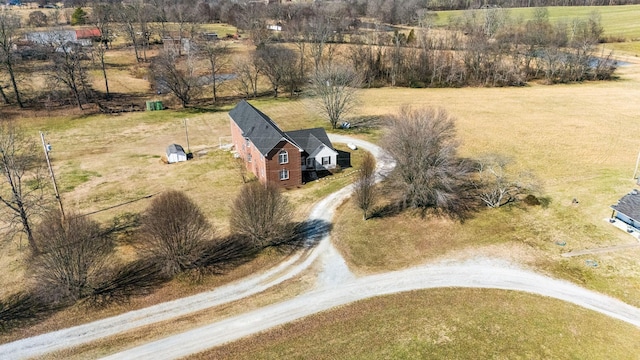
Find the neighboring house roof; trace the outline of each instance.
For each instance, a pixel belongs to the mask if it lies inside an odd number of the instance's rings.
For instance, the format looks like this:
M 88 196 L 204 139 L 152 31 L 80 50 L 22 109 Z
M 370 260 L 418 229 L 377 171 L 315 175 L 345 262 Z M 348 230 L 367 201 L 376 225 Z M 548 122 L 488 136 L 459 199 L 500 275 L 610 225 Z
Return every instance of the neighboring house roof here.
M 335 151 L 327 135 L 325 130 L 322 128 L 315 128 L 311 129 L 307 129 L 287 132 L 285 133 L 290 137 L 305 151 L 309 154 L 315 153 L 318 148 L 323 145 L 326 146 L 332 150 Z
M 267 156 L 272 149 L 282 141 L 286 141 L 294 145 L 302 151 L 302 147 L 299 145 L 278 127 L 268 116 L 257 109 L 244 100 L 242 100 L 229 113 L 229 115 L 242 131 L 242 135 L 250 140 L 263 155 Z
M 182 146 L 177 144 L 172 144 L 167 147 L 167 154 L 185 154 L 185 152 Z
M 619 212 L 636 221 L 640 221 L 640 192 L 634 189 L 633 191 L 623 197 L 619 200 L 617 205 L 612 205 L 611 208 Z
M 77 39 L 89 39 L 94 38 L 101 37 L 101 34 L 100 29 L 96 28 L 87 28 L 83 29 L 79 29 L 75 30 Z

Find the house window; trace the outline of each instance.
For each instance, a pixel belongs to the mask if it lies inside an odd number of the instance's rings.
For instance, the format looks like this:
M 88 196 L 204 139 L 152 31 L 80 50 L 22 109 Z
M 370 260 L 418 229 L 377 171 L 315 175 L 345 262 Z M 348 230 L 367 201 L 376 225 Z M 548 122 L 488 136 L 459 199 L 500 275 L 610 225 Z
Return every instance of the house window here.
M 283 150 L 279 153 L 279 162 L 280 164 L 284 164 L 288 163 L 288 155 L 287 151 Z
M 250 142 L 249 138 L 245 138 L 245 145 L 248 149 L 250 146 Z
M 325 157 L 322 157 L 322 165 L 330 165 L 331 163 L 331 157 L 329 156 Z
M 281 171 L 280 169 L 279 176 L 280 180 L 288 180 L 289 178 L 289 170 L 287 169 L 282 169 Z
M 251 163 L 252 161 L 252 156 L 251 154 L 247 154 L 247 162 Z
M 307 161 L 307 167 L 312 167 L 314 164 L 314 158 L 308 158 Z

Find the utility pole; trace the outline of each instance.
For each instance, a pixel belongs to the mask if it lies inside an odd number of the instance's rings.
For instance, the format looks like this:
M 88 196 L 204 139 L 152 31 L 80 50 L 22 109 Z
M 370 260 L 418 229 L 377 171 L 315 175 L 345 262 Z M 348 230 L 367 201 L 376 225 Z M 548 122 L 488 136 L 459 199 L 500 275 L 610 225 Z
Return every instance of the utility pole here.
M 639 153 L 636 162 L 634 173 L 632 179 L 633 180 L 635 180 L 639 165 L 640 165 L 640 151 Z
M 54 174 L 51 164 L 49 156 L 49 152 L 51 151 L 51 144 L 45 143 L 44 134 L 41 130 L 40 134 L 47 163 L 50 174 L 52 180 L 56 198 L 58 202 L 61 214 L 62 219 L 63 223 L 65 219 L 65 215 L 60 195 L 58 190 L 57 185 Z
M 188 119 L 186 117 L 184 120 L 185 131 L 186 135 L 187 149 L 187 153 L 191 153 L 189 143 L 188 131 L 188 127 L 187 123 Z

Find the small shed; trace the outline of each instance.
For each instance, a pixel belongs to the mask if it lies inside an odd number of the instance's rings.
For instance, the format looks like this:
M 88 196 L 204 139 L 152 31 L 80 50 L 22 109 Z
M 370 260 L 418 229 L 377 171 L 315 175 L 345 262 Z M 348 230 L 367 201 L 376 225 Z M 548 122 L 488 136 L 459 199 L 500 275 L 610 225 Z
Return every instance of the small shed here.
M 187 156 L 182 146 L 177 144 L 172 144 L 167 147 L 166 152 L 168 163 L 173 163 L 187 161 Z

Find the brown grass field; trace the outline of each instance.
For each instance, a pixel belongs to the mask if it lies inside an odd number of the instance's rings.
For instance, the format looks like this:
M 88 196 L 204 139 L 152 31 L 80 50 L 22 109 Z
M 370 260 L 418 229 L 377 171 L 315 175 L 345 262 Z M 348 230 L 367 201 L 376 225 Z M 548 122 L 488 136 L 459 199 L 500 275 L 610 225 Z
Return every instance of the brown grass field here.
M 638 149 L 635 127 L 640 125 L 640 63 L 620 67 L 617 81 L 548 86 L 535 84 L 519 88 L 406 89 L 402 88 L 365 89 L 361 94 L 361 104 L 354 117 L 376 117 L 394 113 L 401 105 L 443 107 L 456 118 L 462 156 L 474 157 L 491 151 L 512 156 L 515 170 L 530 170 L 544 183 L 540 196 L 550 199 L 547 207 L 515 206 L 482 211 L 464 223 L 406 213 L 392 217 L 362 221 L 360 213 L 350 201 L 340 207 L 332 238 L 356 274 L 380 272 L 432 261 L 487 256 L 500 257 L 618 298 L 640 307 L 640 249 L 564 259 L 561 252 L 632 243 L 638 240 L 606 223 L 610 206 L 636 185 L 632 178 Z M 332 354 L 353 354 L 354 359 L 382 353 L 392 358 L 447 357 L 463 354 L 483 354 L 479 357 L 530 357 L 563 358 L 572 353 L 578 358 L 603 358 L 609 348 L 616 350 L 610 358 L 632 358 L 637 352 L 638 329 L 563 303 L 530 295 L 484 290 L 441 289 L 373 299 L 331 311 L 219 349 L 200 358 L 259 358 L 330 358 Z M 0 107 L 0 113 L 15 117 L 36 138 L 42 130 L 53 146 L 52 160 L 67 211 L 91 213 L 96 220 L 107 221 L 119 213 L 143 211 L 149 202 L 145 197 L 171 188 L 184 190 L 198 203 L 221 234 L 227 231 L 230 204 L 243 183 L 230 153 L 217 147 L 230 134 L 227 113 L 234 103 L 214 108 L 178 110 L 168 96 L 161 96 L 171 110 L 94 116 L 75 110 L 57 110 L 47 114 Z M 265 268 L 282 259 L 283 254 L 268 253 L 226 275 L 198 280 L 180 277 L 152 295 L 92 312 L 80 304 L 30 328 L 17 330 L 2 337 L 3 342 L 88 321 L 205 290 Z M 292 296 L 310 284 L 293 281 L 260 296 L 231 305 L 232 309 L 213 309 L 198 319 L 191 317 L 179 320 L 180 326 L 164 324 L 149 330 L 143 340 L 137 334 L 127 334 L 57 356 L 95 357 L 103 351 L 166 335 L 189 326 Z M 260 99 L 252 102 L 286 130 L 327 125 L 314 111 L 309 98 Z M 24 239 L 2 242 L 0 297 L 20 289 L 29 281 L 24 272 Z M 297 207 L 298 220 L 302 220 L 314 202 L 351 181 L 348 168 L 339 176 L 285 192 Z M 115 67 L 120 60 L 126 64 L 132 54 L 120 50 L 111 54 L 113 91 L 151 97 L 144 72 Z M 186 147 L 184 120 L 188 123 L 190 149 L 197 155 L 192 162 L 168 165 L 160 161 L 167 145 L 176 142 Z M 354 135 L 377 141 L 382 131 L 352 131 Z M 119 254 L 126 258 L 132 256 L 132 250 L 124 243 Z M 586 267 L 585 260 L 597 260 L 598 268 Z M 231 85 L 224 90 L 225 96 L 237 95 Z M 357 150 L 352 157 L 356 167 L 361 155 Z M 337 318 L 353 320 L 332 325 Z

